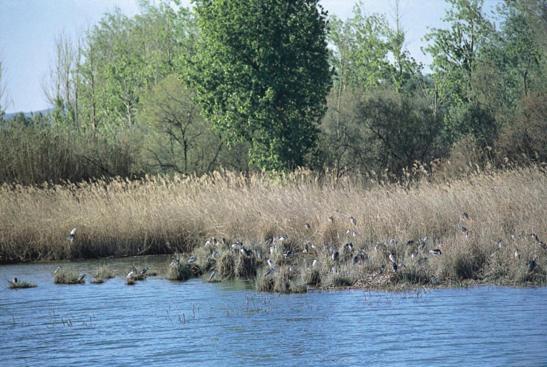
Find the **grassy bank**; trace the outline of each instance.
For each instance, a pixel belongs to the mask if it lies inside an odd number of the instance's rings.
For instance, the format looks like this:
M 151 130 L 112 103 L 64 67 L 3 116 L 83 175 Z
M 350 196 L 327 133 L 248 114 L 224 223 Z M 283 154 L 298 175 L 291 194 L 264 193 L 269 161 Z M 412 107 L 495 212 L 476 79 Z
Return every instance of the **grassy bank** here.
M 402 284 L 436 284 L 469 280 L 518 284 L 546 282 L 547 250 L 530 234 L 535 233 L 540 240 L 546 238 L 547 220 L 547 174 L 538 167 L 508 171 L 477 174 L 464 179 L 433 183 L 425 180 L 412 185 L 386 185 L 348 178 L 319 178 L 310 173 L 300 172 L 280 177 L 256 175 L 250 177 L 229 173 L 218 173 L 201 177 L 151 178 L 139 181 L 115 181 L 40 187 L 4 186 L 0 188 L 0 262 L 5 263 L 50 259 L 66 259 L 170 253 L 194 253 L 203 271 L 216 271 L 215 277 L 225 278 L 234 277 L 256 278 L 263 290 L 296 291 L 306 284 L 324 287 L 349 286 L 373 287 Z M 231 248 L 236 241 L 241 241 L 247 254 L 238 246 Z M 74 237 L 68 236 L 72 228 L 76 228 Z

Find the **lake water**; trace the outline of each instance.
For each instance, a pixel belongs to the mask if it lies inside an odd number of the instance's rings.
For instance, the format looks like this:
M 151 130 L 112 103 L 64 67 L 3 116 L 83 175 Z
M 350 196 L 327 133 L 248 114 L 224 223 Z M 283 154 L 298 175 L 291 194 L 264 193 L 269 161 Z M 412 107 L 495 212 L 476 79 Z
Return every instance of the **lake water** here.
M 7 366 L 224 366 L 370 366 L 379 365 L 402 366 L 547 366 L 547 288 L 530 288 L 480 287 L 465 289 L 442 289 L 403 293 L 372 292 L 355 290 L 287 295 L 257 293 L 244 283 L 207 283 L 197 279 L 184 283 L 172 282 L 156 277 L 128 287 L 120 276 L 99 285 L 54 285 L 51 275 L 57 264 L 0 266 L 0 366 Z M 6 280 L 14 276 L 37 283 L 37 289 L 8 290 Z M 90 272 L 97 263 L 87 262 L 67 265 Z M 128 260 L 117 265 L 127 270 Z

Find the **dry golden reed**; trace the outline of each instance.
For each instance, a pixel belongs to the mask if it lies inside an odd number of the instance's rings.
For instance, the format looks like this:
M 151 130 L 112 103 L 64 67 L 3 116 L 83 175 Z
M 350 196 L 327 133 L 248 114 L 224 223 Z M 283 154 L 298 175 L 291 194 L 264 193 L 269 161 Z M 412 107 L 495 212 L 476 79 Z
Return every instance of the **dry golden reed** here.
M 83 258 L 183 252 L 187 254 L 210 237 L 225 238 L 228 244 L 235 239 L 247 244 L 267 243 L 274 236 L 287 236 L 289 249 L 302 252 L 307 243 L 313 243 L 323 251 L 328 246 L 342 247 L 347 241 L 366 251 L 366 265 L 358 268 L 365 274 L 371 269 L 389 269 L 391 262 L 376 244 L 396 240 L 400 244 L 426 237 L 430 248 L 440 247 L 444 255 L 430 258 L 424 268 L 411 255 L 412 247 L 397 247 L 397 256 L 402 262 L 395 277 L 412 282 L 430 282 L 435 277 L 445 279 L 497 279 L 504 278 L 519 281 L 545 281 L 545 250 L 529 239 L 531 232 L 545 239 L 547 226 L 547 174 L 540 166 L 503 171 L 478 173 L 465 178 L 438 182 L 425 178 L 410 185 L 372 183 L 363 178 L 321 176 L 305 171 L 274 175 L 262 174 L 246 175 L 228 172 L 218 172 L 199 177 L 149 177 L 139 181 L 119 180 L 49 186 L 0 186 L 0 263 L 48 259 Z M 327 271 L 323 280 L 315 272 L 306 282 L 317 284 L 359 284 L 365 277 L 353 273 L 339 279 L 328 276 Z M 221 260 L 223 277 L 235 275 L 238 266 L 234 258 Z M 531 261 L 542 271 L 530 273 Z M 72 228 L 77 228 L 73 239 L 67 238 Z M 284 283 L 276 282 L 271 285 L 281 287 Z M 542 279 L 529 279 L 538 274 Z M 327 264 L 328 253 L 322 263 Z

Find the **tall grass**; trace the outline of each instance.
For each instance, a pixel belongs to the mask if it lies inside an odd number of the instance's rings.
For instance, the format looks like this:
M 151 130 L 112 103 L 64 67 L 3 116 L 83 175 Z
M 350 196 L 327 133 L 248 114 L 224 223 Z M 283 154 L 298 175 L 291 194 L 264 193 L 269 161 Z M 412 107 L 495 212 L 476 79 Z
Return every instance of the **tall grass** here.
M 299 254 L 307 244 L 316 244 L 317 259 L 330 270 L 328 247 L 340 247 L 349 241 L 367 253 L 367 263 L 359 267 L 363 273 L 389 269 L 390 263 L 379 244 L 389 244 L 403 264 L 393 279 L 405 279 L 417 282 L 431 281 L 431 276 L 444 279 L 500 278 L 530 280 L 544 276 L 545 251 L 528 237 L 531 232 L 546 238 L 547 220 L 547 174 L 541 166 L 504 171 L 480 173 L 461 179 L 433 183 L 425 179 L 412 185 L 383 185 L 349 177 L 320 176 L 304 171 L 281 175 L 256 174 L 249 176 L 227 172 L 219 172 L 199 177 L 150 177 L 135 181 L 120 179 L 108 182 L 55 185 L 45 187 L 10 185 L 0 186 L 0 263 L 29 261 L 39 259 L 65 259 L 183 252 L 187 254 L 209 237 L 225 238 L 228 245 L 233 240 L 240 240 L 247 244 L 265 244 L 275 236 L 288 236 L 286 247 Z M 222 277 L 255 276 L 242 261 L 255 261 L 226 254 L 218 263 Z M 416 241 L 427 236 L 424 252 L 439 247 L 443 255 L 429 258 L 426 266 L 418 266 L 419 258 L 411 257 L 416 247 L 406 243 L 410 240 Z M 309 282 L 320 284 L 359 283 L 364 279 L 342 273 L 319 280 L 317 274 L 307 276 Z M 527 263 L 533 259 L 542 271 L 531 277 Z M 78 228 L 74 240 L 66 239 L 71 228 Z M 468 213 L 468 219 L 461 220 L 463 212 Z M 351 215 L 356 219 L 356 226 L 350 222 Z M 467 227 L 468 237 L 463 232 L 461 226 Z M 261 252 L 269 255 L 267 246 Z
M 136 156 L 134 144 L 129 144 L 127 139 L 132 139 L 129 133 L 113 133 L 108 136 L 70 129 L 57 128 L 39 125 L 24 126 L 12 125 L 0 126 L 0 182 L 12 182 L 26 185 L 47 182 L 78 181 L 87 180 L 97 177 L 109 177 L 117 175 L 124 177 L 128 177 L 134 174 Z

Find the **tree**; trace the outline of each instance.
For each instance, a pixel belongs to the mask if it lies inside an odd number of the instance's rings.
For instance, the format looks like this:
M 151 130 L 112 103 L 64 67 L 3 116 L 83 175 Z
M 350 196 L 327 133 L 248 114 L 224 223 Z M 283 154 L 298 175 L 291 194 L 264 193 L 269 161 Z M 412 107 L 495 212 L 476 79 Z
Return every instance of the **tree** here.
M 5 112 L 7 105 L 7 97 L 6 88 L 4 84 L 4 71 L 3 66 L 1 61 L 0 64 L 0 122 L 3 120 Z
M 438 97 L 440 105 L 446 109 L 445 120 L 445 135 L 448 143 L 454 142 L 469 131 L 466 121 L 461 119 L 470 114 L 484 116 L 488 113 L 487 106 L 481 106 L 477 100 L 475 91 L 473 87 L 477 69 L 480 50 L 488 41 L 493 31 L 493 26 L 484 16 L 482 12 L 483 0 L 446 0 L 450 6 L 444 19 L 449 25 L 449 29 L 433 29 L 425 38 L 430 44 L 426 49 L 433 57 L 433 77 L 435 84 L 435 92 Z M 487 124 L 492 123 L 489 116 L 483 123 Z M 476 126 L 473 130 L 480 131 L 485 130 Z M 483 120 L 474 120 L 480 124 Z
M 202 173 L 212 170 L 215 166 L 221 152 L 223 143 L 219 136 L 215 135 L 201 117 L 199 107 L 193 103 L 193 94 L 179 79 L 176 75 L 171 74 L 151 89 L 141 100 L 141 106 L 138 119 L 152 129 L 148 134 L 152 141 L 148 148 L 155 162 L 154 166 L 158 167 L 160 171 L 174 171 L 187 174 L 194 172 Z
M 62 33 L 55 41 L 55 63 L 53 67 L 50 71 L 50 76 L 49 84 L 44 85 L 43 88 L 47 99 L 54 106 L 53 118 L 56 123 L 64 123 L 73 125 L 79 129 L 78 108 L 78 89 L 79 85 L 78 81 L 80 60 L 80 47 L 68 37 Z
M 326 38 L 327 25 L 326 14 L 316 0 L 297 0 L 288 2 L 280 0 L 196 0 L 195 5 L 200 33 L 196 56 L 190 59 L 188 79 L 196 91 L 198 100 L 205 114 L 232 144 L 244 141 L 250 142 L 250 161 L 262 169 L 276 169 L 293 168 L 304 164 L 306 155 L 315 145 L 318 133 L 318 124 L 325 111 L 326 97 L 331 85 L 331 79 Z

